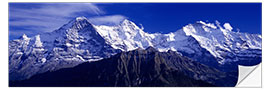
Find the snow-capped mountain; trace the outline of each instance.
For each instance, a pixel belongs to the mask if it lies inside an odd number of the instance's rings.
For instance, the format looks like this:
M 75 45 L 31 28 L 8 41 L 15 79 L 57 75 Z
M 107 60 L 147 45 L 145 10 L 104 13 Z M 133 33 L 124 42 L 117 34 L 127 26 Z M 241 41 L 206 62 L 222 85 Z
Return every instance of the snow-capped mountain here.
M 224 28 L 220 26 L 219 22 L 216 22 L 216 26 L 213 24 L 207 24 L 201 21 L 200 21 L 196 23 L 191 25 L 191 24 L 188 25 L 183 28 L 183 30 L 187 36 L 191 36 L 195 38 L 200 44 L 200 46 L 208 50 L 214 57 L 218 58 L 219 62 L 219 63 L 223 63 L 233 61 L 237 61 L 238 59 L 237 57 L 232 59 L 227 57 L 232 57 L 229 55 L 233 55 L 237 53 L 245 51 L 247 49 L 261 49 L 261 35 L 252 34 L 242 33 L 233 32 L 232 29 L 232 28 L 229 23 L 226 23 L 222 26 L 224 26 Z
M 35 74 L 55 70 L 62 68 L 72 67 L 83 62 L 88 61 L 99 60 L 111 56 L 121 51 L 113 48 L 109 44 L 105 43 L 105 41 L 96 31 L 92 24 L 84 17 L 79 17 L 74 20 L 72 20 L 59 29 L 49 33 L 46 33 L 29 38 L 24 34 L 21 39 L 14 40 L 9 43 L 9 74 L 11 80 L 16 80 L 25 79 L 30 77 Z
M 97 30 L 97 31 L 112 47 L 116 49 L 120 49 L 124 51 L 128 51 L 133 50 L 140 47 L 141 48 L 146 48 L 150 46 L 153 46 L 151 40 L 153 40 L 154 39 L 156 35 L 154 34 L 149 34 L 143 31 L 143 29 L 138 27 L 136 24 L 128 20 L 124 20 L 120 25 L 116 26 L 103 26 L 105 25 L 98 26 L 94 26 Z
M 200 21 L 193 24 L 188 24 L 181 29 L 167 34 L 153 33 L 148 33 L 143 31 L 143 28 L 139 28 L 136 24 L 128 20 L 124 20 L 121 24 L 113 26 L 97 25 L 92 24 L 84 17 L 78 17 L 55 31 L 34 36 L 29 38 L 25 35 L 18 39 L 9 42 L 9 70 L 10 80 L 20 80 L 28 78 L 35 74 L 56 70 L 61 68 L 72 67 L 84 62 L 98 60 L 109 57 L 122 51 L 128 51 L 140 48 L 146 48 L 151 46 L 163 52 L 169 50 L 176 51 L 181 54 L 201 63 L 215 67 L 219 65 L 241 61 L 247 61 L 251 62 L 255 60 L 261 60 L 261 35 L 236 32 L 232 31 L 232 28 L 229 23 L 225 23 L 222 27 L 217 21 L 215 24 L 211 23 L 207 23 Z
M 102 37 L 104 37 L 106 41 L 116 49 L 120 49 L 126 51 L 135 49 L 139 47 L 142 48 L 146 48 L 152 46 L 156 48 L 160 51 L 166 51 L 171 50 L 176 51 L 189 57 L 206 64 L 210 64 L 215 63 L 212 59 L 216 59 L 217 63 L 223 64 L 227 62 L 234 62 L 240 60 L 245 60 L 240 58 L 246 55 L 246 59 L 250 58 L 256 60 L 261 58 L 261 35 L 236 32 L 232 31 L 233 29 L 229 23 L 224 23 L 223 28 L 217 20 L 215 24 L 213 23 L 206 23 L 202 21 L 199 21 L 193 24 L 189 24 L 185 26 L 181 29 L 177 31 L 166 34 L 162 34 L 158 33 L 150 34 L 143 31 L 143 28 L 139 28 L 136 24 L 128 20 L 124 20 L 120 25 L 116 26 L 106 26 L 102 25 L 98 26 L 94 26 Z M 207 61 L 211 59 L 212 60 L 213 61 Z

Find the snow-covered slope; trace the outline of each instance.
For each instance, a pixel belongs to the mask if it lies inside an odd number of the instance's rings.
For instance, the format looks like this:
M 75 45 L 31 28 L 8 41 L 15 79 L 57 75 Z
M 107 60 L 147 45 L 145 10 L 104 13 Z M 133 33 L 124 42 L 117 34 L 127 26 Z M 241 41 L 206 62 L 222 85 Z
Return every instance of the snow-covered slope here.
M 151 34 L 145 32 L 135 24 L 132 21 L 124 20 L 120 25 L 116 26 L 103 26 L 105 25 L 98 26 L 94 26 L 102 37 L 104 37 L 106 41 L 116 49 L 120 49 L 125 51 L 132 50 L 139 47 L 141 48 L 145 48 L 149 46 L 152 46 L 156 48 L 161 51 L 166 51 L 170 50 L 177 51 L 180 53 L 185 53 L 196 57 L 190 57 L 196 60 L 200 57 L 204 57 L 206 54 L 210 53 L 208 59 L 212 57 L 218 60 L 218 63 L 223 64 L 226 62 L 238 61 L 240 59 L 236 56 L 241 52 L 246 52 L 244 51 L 248 49 L 253 50 L 261 50 L 261 35 L 254 34 L 242 33 L 231 31 L 233 29 L 229 23 L 224 23 L 223 28 L 217 20 L 216 23 L 206 23 L 202 21 L 199 21 L 193 24 L 189 24 L 185 26 L 181 29 L 177 31 L 166 34 L 161 34 L 157 33 Z M 260 52 L 248 53 L 252 55 L 259 54 L 254 57 L 261 57 Z
M 9 42 L 9 70 L 10 80 L 19 80 L 28 78 L 35 74 L 58 69 L 76 66 L 78 64 L 86 61 L 90 61 L 99 60 L 111 56 L 121 51 L 116 49 L 115 49 L 108 45 L 103 38 L 96 31 L 92 25 L 85 17 L 79 17 L 69 22 L 59 29 L 49 33 L 46 33 L 29 38 L 24 34 L 20 39 L 14 40 Z
M 139 47 L 142 48 L 146 48 L 150 46 L 153 46 L 151 40 L 156 36 L 153 34 L 149 34 L 143 31 L 143 29 L 138 27 L 136 24 L 128 20 L 124 20 L 120 25 L 116 26 L 107 26 L 103 25 L 99 26 L 95 26 L 95 27 L 101 36 L 111 45 L 116 49 L 120 49 L 124 51 L 134 50 L 135 49 Z
M 261 59 L 261 35 L 236 32 L 233 31 L 233 27 L 228 23 L 225 23 L 222 27 L 219 22 L 213 23 L 207 23 L 200 21 L 193 24 L 189 24 L 178 30 L 167 34 L 153 33 L 148 33 L 143 31 L 143 28 L 139 28 L 136 24 L 131 21 L 127 20 L 122 21 L 121 24 L 115 26 L 95 25 L 91 24 L 85 17 L 77 17 L 76 19 L 72 20 L 57 30 L 49 33 L 40 34 L 30 38 L 25 35 L 18 39 L 9 42 L 9 66 L 10 80 L 19 80 L 28 78 L 35 74 L 55 70 L 62 68 L 71 67 L 75 66 L 82 62 L 98 60 L 111 56 L 121 51 L 129 51 L 138 48 L 146 48 L 151 46 L 161 51 L 167 51 L 169 50 L 176 51 L 180 54 L 188 57 L 194 60 L 207 65 L 215 67 L 229 63 L 240 62 L 246 61 L 250 62 Z
M 242 33 L 233 32 L 232 29 L 232 28 L 229 23 L 225 23 L 224 26 L 224 28 L 220 26 L 220 25 L 217 21 L 215 27 L 214 24 L 207 24 L 201 21 L 198 22 L 194 24 L 190 24 L 186 26 L 181 30 L 184 32 L 185 32 L 186 36 L 192 36 L 201 44 L 199 45 L 206 49 L 215 57 L 219 59 L 219 63 L 221 63 L 233 61 L 238 60 L 237 58 L 232 59 L 228 58 L 228 55 L 226 54 L 235 54 L 239 52 L 241 52 L 247 49 L 261 49 L 261 35 L 252 34 Z

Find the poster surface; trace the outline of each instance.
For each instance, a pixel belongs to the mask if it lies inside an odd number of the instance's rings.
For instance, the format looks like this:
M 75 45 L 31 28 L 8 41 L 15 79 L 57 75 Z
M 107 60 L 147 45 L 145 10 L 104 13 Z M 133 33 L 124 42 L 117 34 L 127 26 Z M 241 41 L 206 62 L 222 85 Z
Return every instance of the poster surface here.
M 261 87 L 262 41 L 262 3 L 85 3 L 67 3 L 9 3 L 9 31 L 8 54 L 9 58 L 8 62 L 9 86 L 12 87 Z M 252 80 L 253 84 L 247 84 L 248 80 Z

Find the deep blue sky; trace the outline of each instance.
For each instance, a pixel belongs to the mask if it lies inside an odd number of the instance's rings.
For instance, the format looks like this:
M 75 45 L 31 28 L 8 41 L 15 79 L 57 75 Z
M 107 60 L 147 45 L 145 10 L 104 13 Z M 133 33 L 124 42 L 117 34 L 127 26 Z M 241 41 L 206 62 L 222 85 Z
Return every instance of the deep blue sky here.
M 136 23 L 137 25 L 142 24 L 146 32 L 152 33 L 157 32 L 166 33 L 175 31 L 190 23 L 193 23 L 200 20 L 203 21 L 207 21 L 213 23 L 217 20 L 222 24 L 226 23 L 230 23 L 232 27 L 236 30 L 236 28 L 240 29 L 240 32 L 244 32 L 257 34 L 261 34 L 261 3 L 96 3 L 92 4 L 72 3 L 66 4 L 68 3 L 49 3 L 37 3 L 33 4 L 25 3 L 9 3 L 9 25 L 10 39 L 18 38 L 23 32 L 30 36 L 40 33 L 45 32 L 49 32 L 58 28 L 73 18 L 80 16 L 84 16 L 88 18 L 95 24 L 118 24 L 122 20 L 126 18 Z

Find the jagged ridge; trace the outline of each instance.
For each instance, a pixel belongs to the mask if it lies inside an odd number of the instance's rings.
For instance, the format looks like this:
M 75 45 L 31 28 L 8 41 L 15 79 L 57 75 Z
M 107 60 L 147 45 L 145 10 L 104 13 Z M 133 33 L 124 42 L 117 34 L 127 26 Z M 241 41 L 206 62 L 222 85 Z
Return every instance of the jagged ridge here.
M 10 85 L 13 86 L 96 86 L 125 86 L 123 87 L 130 86 L 186 86 L 190 87 L 193 86 L 198 86 L 202 87 L 209 86 L 234 86 L 237 79 L 229 79 L 225 73 L 209 67 L 198 63 L 178 54 L 173 51 L 164 52 L 160 52 L 152 47 L 150 47 L 145 50 L 143 49 L 138 49 L 131 51 L 126 52 L 122 52 L 111 57 L 99 61 L 91 62 L 87 62 L 79 65 L 73 68 L 62 69 L 57 71 L 36 75 L 28 80 L 21 81 L 17 82 L 11 82 Z

